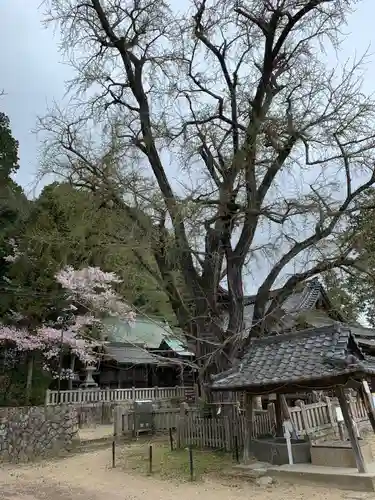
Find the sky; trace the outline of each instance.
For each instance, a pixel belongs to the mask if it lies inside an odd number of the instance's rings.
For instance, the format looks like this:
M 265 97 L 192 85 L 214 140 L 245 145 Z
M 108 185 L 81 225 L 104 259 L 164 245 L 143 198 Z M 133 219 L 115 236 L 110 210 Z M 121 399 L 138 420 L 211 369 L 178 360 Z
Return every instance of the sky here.
M 46 29 L 42 26 L 43 12 L 39 7 L 41 0 L 1 0 L 0 5 L 0 42 L 2 49 L 0 53 L 0 88 L 7 94 L 0 98 L 0 109 L 10 117 L 13 134 L 19 142 L 20 168 L 16 179 L 25 189 L 28 195 L 32 197 L 38 163 L 38 138 L 34 132 L 38 116 L 43 116 L 54 101 L 61 102 L 65 92 L 65 82 L 72 77 L 72 70 L 61 62 L 62 58 L 58 51 L 59 37 L 51 28 Z M 375 92 L 375 32 L 373 28 L 373 20 L 375 16 L 375 0 L 360 0 L 344 31 L 346 37 L 339 56 L 342 61 L 362 53 L 369 47 L 374 54 L 369 57 L 365 87 L 367 92 Z M 332 56 L 332 64 L 336 63 Z

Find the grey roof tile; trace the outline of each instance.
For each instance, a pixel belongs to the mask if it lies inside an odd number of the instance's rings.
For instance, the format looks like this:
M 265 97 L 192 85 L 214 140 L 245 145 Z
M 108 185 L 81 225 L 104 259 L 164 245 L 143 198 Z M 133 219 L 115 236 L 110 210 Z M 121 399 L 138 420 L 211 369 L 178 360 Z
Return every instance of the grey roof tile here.
M 295 325 L 296 317 L 301 313 L 313 309 L 319 297 L 327 294 L 318 279 L 313 279 L 308 281 L 302 289 L 294 291 L 290 296 L 286 298 L 281 307 L 284 313 L 284 317 L 282 319 L 283 325 L 283 329 L 291 328 Z M 248 334 L 252 324 L 256 295 L 252 295 L 244 297 L 244 318 L 246 334 L 245 337 Z M 273 297 L 277 294 L 278 290 L 270 291 L 270 299 L 267 303 L 266 308 L 267 309 L 271 303 Z M 221 290 L 222 296 L 225 304 L 225 291 Z
M 322 380 L 342 374 L 356 372 L 362 372 L 375 373 L 375 362 L 365 357 L 348 327 L 337 323 L 332 325 L 253 340 L 241 362 L 235 368 L 213 377 L 212 390 L 226 390 L 246 388 L 254 389 L 275 384 L 282 386 L 308 382 L 310 380 Z
M 123 364 L 131 364 L 135 365 L 146 364 L 161 364 L 160 359 L 150 353 L 145 349 L 143 347 L 134 345 L 119 344 L 105 345 L 104 350 L 108 357 L 115 360 L 117 362 Z

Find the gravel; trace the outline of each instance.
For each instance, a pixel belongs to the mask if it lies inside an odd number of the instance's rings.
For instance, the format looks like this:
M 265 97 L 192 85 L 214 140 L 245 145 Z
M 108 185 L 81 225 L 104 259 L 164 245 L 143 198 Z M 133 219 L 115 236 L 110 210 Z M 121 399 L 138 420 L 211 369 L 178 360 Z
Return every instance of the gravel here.
M 191 500 L 200 496 L 206 500 L 248 500 L 253 497 L 259 500 L 323 500 L 327 499 L 334 500 L 349 499 L 348 492 L 314 486 L 287 486 L 275 483 L 261 486 L 255 484 L 241 482 L 233 483 L 208 480 L 202 483 L 185 483 L 177 484 L 148 477 L 144 477 L 119 469 L 110 469 L 111 453 L 109 449 L 72 456 L 62 460 L 44 461 L 37 465 L 17 466 L 4 466 L 0 471 L 0 499 L 9 500 L 142 500 L 148 499 L 153 500 Z M 370 494 L 361 498 L 375 498 Z

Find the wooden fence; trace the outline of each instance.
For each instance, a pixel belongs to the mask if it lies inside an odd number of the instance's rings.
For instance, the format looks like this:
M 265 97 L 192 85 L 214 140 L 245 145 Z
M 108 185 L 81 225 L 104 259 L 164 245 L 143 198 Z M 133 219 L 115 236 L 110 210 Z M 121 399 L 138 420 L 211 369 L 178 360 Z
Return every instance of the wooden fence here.
M 179 418 L 177 429 L 177 439 L 179 447 L 184 447 L 190 445 L 200 448 L 208 448 L 221 449 L 227 451 L 234 450 L 236 440 L 237 444 L 241 448 L 245 438 L 246 420 L 242 414 L 235 417 L 227 417 L 205 418 L 192 414 L 188 414 L 187 416 Z M 253 433 L 253 437 L 271 434 L 275 432 L 275 422 L 273 416 L 273 412 L 265 410 L 254 410 Z
M 180 408 L 161 408 L 159 409 L 153 409 L 151 413 L 152 423 L 152 429 L 157 432 L 165 432 L 171 429 L 177 429 L 180 416 Z M 116 435 L 125 434 L 133 431 L 134 425 L 134 418 L 135 414 L 134 410 L 130 410 L 122 407 L 117 407 L 114 411 L 114 434 Z M 199 414 L 199 410 L 196 408 L 188 408 L 186 411 L 187 418 L 196 418 Z
M 297 432 L 301 436 L 306 435 L 314 435 L 315 433 L 323 431 L 337 425 L 336 414 L 335 407 L 339 406 L 336 399 L 325 398 L 325 402 L 314 403 L 307 405 L 302 403 L 298 406 L 290 408 L 292 422 Z M 352 415 L 356 423 L 367 420 L 367 414 L 361 400 L 350 398 L 348 400 Z
M 111 389 L 83 389 L 59 391 L 46 390 L 45 405 L 68 404 L 78 405 L 84 403 L 119 403 L 128 401 L 143 400 L 171 399 L 176 398 L 185 398 L 186 393 L 190 393 L 191 389 L 178 386 L 176 387 L 164 387 L 160 388 L 156 387 L 151 388 Z
M 76 404 L 70 406 L 74 407 L 77 413 L 77 417 L 79 428 L 90 427 L 94 427 L 98 425 L 108 425 L 113 424 L 113 414 L 114 410 L 118 405 L 118 403 L 109 403 L 103 402 L 101 403 L 85 403 L 80 405 Z M 131 407 L 132 402 L 127 403 L 121 403 L 126 407 Z
M 179 446 L 183 447 L 191 445 L 201 448 L 207 448 L 222 449 L 228 451 L 233 450 L 236 442 L 241 449 L 245 440 L 246 421 L 245 416 L 240 414 L 230 417 L 203 418 L 192 413 L 178 419 L 177 433 Z M 302 403 L 298 406 L 289 408 L 294 427 L 299 437 L 307 435 L 313 439 L 319 437 L 326 432 L 334 431 L 337 425 L 335 408 L 337 401 L 326 398 L 325 402 L 314 403 L 307 405 Z M 276 427 L 274 408 L 271 404 L 268 410 L 254 410 L 253 431 L 253 438 L 268 435 L 274 435 Z M 368 420 L 366 411 L 361 401 L 356 399 L 348 399 L 354 420 L 358 423 Z

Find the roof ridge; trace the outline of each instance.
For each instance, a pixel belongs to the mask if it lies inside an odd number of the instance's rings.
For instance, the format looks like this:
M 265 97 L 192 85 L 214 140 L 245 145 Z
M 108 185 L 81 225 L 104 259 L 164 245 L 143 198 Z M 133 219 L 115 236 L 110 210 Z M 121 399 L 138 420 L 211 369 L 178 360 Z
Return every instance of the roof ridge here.
M 252 340 L 250 345 L 254 344 L 255 345 L 263 344 L 266 345 L 284 340 L 291 338 L 300 337 L 305 336 L 318 335 L 324 332 L 331 331 L 334 333 L 338 331 L 338 326 L 335 322 L 331 325 L 326 325 L 319 327 L 313 327 L 286 333 L 279 334 L 275 335 L 269 335 L 259 338 L 255 338 Z
M 311 308 L 319 297 L 320 292 L 321 294 L 322 285 L 318 279 L 314 278 L 306 283 L 306 286 L 301 295 L 301 299 L 298 305 L 298 309 L 305 308 Z

